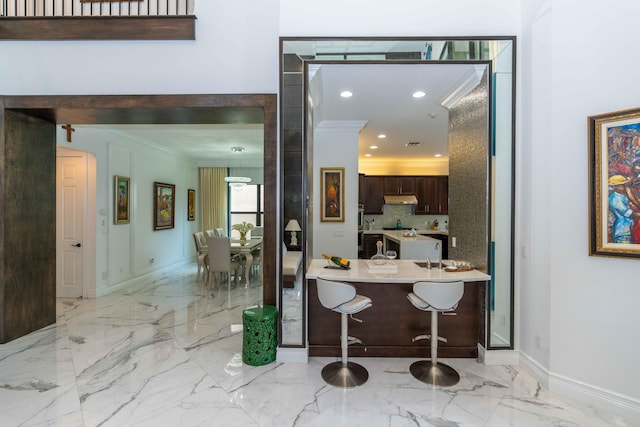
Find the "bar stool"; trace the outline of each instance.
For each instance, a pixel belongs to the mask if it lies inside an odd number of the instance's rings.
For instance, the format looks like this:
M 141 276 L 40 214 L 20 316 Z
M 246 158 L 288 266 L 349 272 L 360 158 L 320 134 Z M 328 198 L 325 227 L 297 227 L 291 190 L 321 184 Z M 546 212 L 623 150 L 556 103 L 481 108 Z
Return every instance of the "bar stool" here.
M 326 383 L 337 387 L 348 388 L 364 384 L 368 378 L 368 372 L 364 367 L 356 363 L 348 361 L 348 345 L 358 343 L 365 345 L 361 340 L 348 336 L 348 314 L 354 321 L 363 322 L 351 316 L 372 306 L 371 298 L 356 294 L 356 288 L 349 284 L 318 278 L 316 280 L 319 300 L 323 307 L 330 309 L 341 314 L 341 346 L 342 354 L 341 361 L 329 363 L 322 370 L 322 377 Z
M 410 367 L 411 374 L 420 381 L 436 386 L 452 386 L 459 382 L 460 376 L 453 368 L 445 364 L 438 362 L 437 357 L 438 339 L 447 343 L 446 339 L 438 336 L 438 313 L 455 310 L 464 293 L 464 284 L 461 280 L 456 282 L 416 282 L 413 286 L 413 292 L 408 294 L 409 301 L 418 309 L 431 312 L 431 335 L 418 335 L 412 339 L 413 342 L 423 339 L 431 339 L 431 360 L 423 360 L 414 362 Z

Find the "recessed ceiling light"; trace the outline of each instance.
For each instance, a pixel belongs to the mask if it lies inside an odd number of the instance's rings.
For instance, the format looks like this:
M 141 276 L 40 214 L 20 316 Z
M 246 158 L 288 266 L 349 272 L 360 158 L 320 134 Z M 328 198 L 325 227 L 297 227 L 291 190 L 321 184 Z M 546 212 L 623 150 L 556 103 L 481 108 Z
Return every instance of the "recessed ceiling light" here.
M 371 157 L 372 155 L 373 154 L 368 153 L 363 156 L 367 157 Z
M 379 147 L 375 145 L 371 145 L 369 148 L 374 150 L 378 148 Z
M 427 94 L 423 91 L 417 91 L 412 94 L 412 96 L 415 98 L 421 98 L 425 96 Z
M 436 156 L 433 156 L 437 158 L 442 157 L 442 154 L 438 154 L 440 153 L 434 155 Z
M 235 153 L 240 153 L 244 151 L 245 151 L 245 149 L 244 147 L 236 146 L 235 147 L 231 147 L 231 151 Z
M 379 134 L 378 137 L 379 139 L 383 139 L 387 137 L 386 134 Z
M 340 96 L 344 98 L 348 98 L 352 97 L 353 93 L 349 91 L 342 91 L 340 94 Z

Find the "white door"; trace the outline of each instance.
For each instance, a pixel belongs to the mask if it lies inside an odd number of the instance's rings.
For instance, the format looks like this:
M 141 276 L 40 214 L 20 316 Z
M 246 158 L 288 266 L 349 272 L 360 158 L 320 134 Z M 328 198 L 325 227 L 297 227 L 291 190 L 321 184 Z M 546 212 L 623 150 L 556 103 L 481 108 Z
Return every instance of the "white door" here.
M 56 254 L 56 289 L 57 297 L 83 297 L 83 268 L 84 242 L 83 235 L 85 212 L 84 214 L 85 201 L 86 163 L 85 153 L 64 152 L 62 155 L 59 151 L 57 159 L 56 201 L 57 199 L 56 238 L 57 249 Z

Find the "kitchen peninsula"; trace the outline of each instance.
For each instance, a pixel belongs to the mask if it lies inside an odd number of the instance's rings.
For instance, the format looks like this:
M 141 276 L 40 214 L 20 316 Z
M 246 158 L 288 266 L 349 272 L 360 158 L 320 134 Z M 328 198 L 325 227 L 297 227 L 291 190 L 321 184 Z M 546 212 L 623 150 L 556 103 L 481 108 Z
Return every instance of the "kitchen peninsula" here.
M 355 286 L 358 294 L 364 295 L 372 299 L 373 307 L 354 316 L 364 321 L 362 323 L 350 321 L 349 334 L 359 338 L 366 344 L 366 348 L 358 345 L 350 346 L 349 354 L 356 357 L 426 357 L 429 353 L 429 340 L 412 341 L 412 337 L 429 332 L 430 327 L 430 315 L 412 306 L 407 297 L 416 281 L 428 280 L 445 282 L 462 280 L 464 284 L 464 295 L 453 315 L 441 315 L 439 323 L 439 334 L 447 339 L 448 343 L 439 343 L 439 356 L 444 357 L 477 357 L 478 352 L 477 343 L 484 344 L 484 301 L 487 283 L 492 277 L 478 270 L 455 272 L 420 267 L 410 260 L 393 260 L 396 270 L 369 270 L 369 260 L 351 260 L 351 270 L 341 270 L 326 268 L 327 260 L 313 259 L 307 271 L 306 277 L 308 284 L 308 339 L 310 356 L 340 356 L 340 315 L 322 306 L 318 299 L 315 279 L 321 277 L 330 280 L 346 282 Z
M 361 258 L 367 259 L 376 254 L 376 243 L 378 240 L 383 241 L 385 251 L 390 249 L 396 250 L 400 259 L 404 259 L 425 260 L 427 256 L 433 261 L 441 258 L 446 259 L 448 254 L 447 247 L 447 231 L 437 230 L 417 230 L 415 236 L 404 236 L 410 230 L 393 230 L 383 229 L 381 230 L 364 230 L 362 238 L 363 243 Z M 442 243 L 436 250 L 436 243 L 439 239 Z

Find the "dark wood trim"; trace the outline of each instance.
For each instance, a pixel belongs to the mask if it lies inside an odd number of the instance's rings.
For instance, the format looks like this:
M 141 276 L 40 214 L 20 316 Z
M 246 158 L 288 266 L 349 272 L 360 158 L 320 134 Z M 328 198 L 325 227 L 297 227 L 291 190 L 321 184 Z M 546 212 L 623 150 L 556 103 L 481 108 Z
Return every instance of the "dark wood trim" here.
M 111 17 L 93 16 L 69 17 L 56 16 L 52 17 L 0 17 L 0 40 L 195 40 L 195 24 L 196 18 L 193 14 L 184 16 L 115 16 Z
M 6 115 L 12 112 L 35 122 L 45 122 L 52 130 L 48 141 L 40 137 L 39 144 L 49 143 L 52 165 L 55 160 L 55 124 L 139 124 L 146 123 L 169 124 L 199 124 L 218 123 L 224 119 L 228 123 L 264 123 L 264 171 L 265 187 L 270 190 L 265 192 L 265 224 L 263 236 L 265 250 L 263 254 L 263 304 L 275 305 L 277 301 L 276 289 L 277 277 L 276 242 L 282 241 L 276 236 L 277 224 L 277 132 L 277 94 L 228 94 L 222 95 L 197 94 L 193 95 L 76 95 L 54 96 L 0 96 L 0 148 L 10 143 L 19 148 L 25 146 L 21 139 L 25 132 L 7 136 Z M 22 310 L 31 313 L 31 320 L 46 319 L 48 323 L 25 323 L 25 316 L 8 319 L 7 315 L 18 306 L 15 302 L 9 307 L 7 283 L 3 275 L 9 273 L 5 267 L 6 250 L 25 246 L 6 239 L 6 233 L 0 233 L 0 318 L 0 341 L 4 342 L 55 322 L 55 289 L 49 294 L 37 292 L 38 298 L 31 297 L 29 291 L 41 289 L 55 274 L 39 274 L 37 279 L 21 282 L 20 296 L 24 294 Z M 24 174 L 30 174 L 30 169 L 0 167 L 0 185 L 6 185 L 8 178 L 25 179 Z M 39 230 L 51 230 L 47 237 L 55 236 L 55 214 L 49 214 L 37 223 Z M 31 309 L 37 299 L 43 300 L 53 308 L 49 317 Z M 9 207 L 0 196 L 0 231 L 4 230 L 6 214 Z M 12 272 L 18 278 L 33 270 L 33 264 L 27 264 Z M 55 271 L 55 256 L 46 263 L 39 265 L 39 271 Z M 55 179 L 38 180 L 39 185 L 50 185 Z M 16 322 L 29 325 L 27 330 L 17 329 Z M 27 250 L 22 259 L 34 259 Z M 36 194 L 37 188 L 30 187 L 27 193 Z M 0 163 L 5 162 L 4 155 L 0 157 Z M 32 216 L 23 215 L 27 222 Z M 48 188 L 47 194 L 55 194 Z M 35 207 L 40 201 L 31 204 Z

